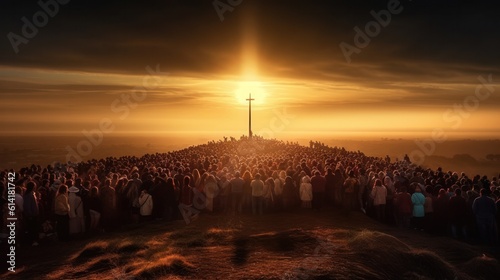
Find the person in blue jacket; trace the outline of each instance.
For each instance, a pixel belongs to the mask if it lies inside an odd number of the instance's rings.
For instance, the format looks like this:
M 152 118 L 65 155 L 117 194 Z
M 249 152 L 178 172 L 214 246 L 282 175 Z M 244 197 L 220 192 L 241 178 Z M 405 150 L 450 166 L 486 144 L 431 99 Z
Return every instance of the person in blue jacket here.
M 423 224 L 425 213 L 424 207 L 425 201 L 425 197 L 422 193 L 421 185 L 417 185 L 415 189 L 415 192 L 412 194 L 411 199 L 413 206 L 413 225 L 414 229 L 423 230 L 424 226 L 423 227 L 424 223 Z

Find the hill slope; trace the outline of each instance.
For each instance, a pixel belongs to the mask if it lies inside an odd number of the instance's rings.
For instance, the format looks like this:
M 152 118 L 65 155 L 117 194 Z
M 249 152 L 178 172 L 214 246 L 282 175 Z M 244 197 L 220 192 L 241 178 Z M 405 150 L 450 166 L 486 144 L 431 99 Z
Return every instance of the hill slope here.
M 481 257 L 484 248 L 472 246 L 446 238 L 430 236 L 424 233 L 387 227 L 377 223 L 359 213 L 352 213 L 348 218 L 330 209 L 325 209 L 321 212 L 300 211 L 259 216 L 201 215 L 199 219 L 188 225 L 178 221 L 169 224 L 159 221 L 134 226 L 124 230 L 104 234 L 92 242 L 86 239 L 65 244 L 55 243 L 46 243 L 37 248 L 21 248 L 19 258 L 22 266 L 17 273 L 4 275 L 9 279 L 179 279 L 215 279 L 219 278 L 242 279 L 485 279 L 500 279 L 500 270 L 497 260 Z

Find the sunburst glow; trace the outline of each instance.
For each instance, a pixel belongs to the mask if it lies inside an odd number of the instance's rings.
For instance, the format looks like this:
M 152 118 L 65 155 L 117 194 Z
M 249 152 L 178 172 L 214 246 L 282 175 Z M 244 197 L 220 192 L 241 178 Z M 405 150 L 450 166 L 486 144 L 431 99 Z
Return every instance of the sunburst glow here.
M 259 81 L 241 81 L 236 84 L 235 96 L 239 104 L 248 104 L 247 100 L 250 93 L 254 99 L 253 103 L 258 105 L 259 104 L 265 104 L 265 102 L 267 95 L 264 84 Z

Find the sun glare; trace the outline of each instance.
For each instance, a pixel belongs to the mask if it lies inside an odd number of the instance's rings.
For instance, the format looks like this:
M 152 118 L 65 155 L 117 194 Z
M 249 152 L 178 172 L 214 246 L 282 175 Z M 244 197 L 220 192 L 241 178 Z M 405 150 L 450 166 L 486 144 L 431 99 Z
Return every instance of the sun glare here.
M 253 99 L 252 103 L 257 105 L 265 103 L 267 93 L 266 92 L 263 83 L 256 81 L 241 81 L 236 84 L 235 96 L 239 104 L 248 104 L 247 100 L 250 93 Z

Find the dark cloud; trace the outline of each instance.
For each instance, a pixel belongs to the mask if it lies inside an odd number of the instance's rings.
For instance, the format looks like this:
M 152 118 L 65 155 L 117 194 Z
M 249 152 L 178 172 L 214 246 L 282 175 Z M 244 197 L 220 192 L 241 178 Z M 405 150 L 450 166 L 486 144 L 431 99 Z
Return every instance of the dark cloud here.
M 497 72 L 500 59 L 498 49 L 500 39 L 495 35 L 500 26 L 500 19 L 488 2 L 432 1 L 400 1 L 404 8 L 401 14 L 392 16 L 390 24 L 381 31 L 360 54 L 353 54 L 351 64 L 347 65 L 339 47 L 340 42 L 353 43 L 355 25 L 363 28 L 366 23 L 373 20 L 370 11 L 384 9 L 389 1 L 297 1 L 244 1 L 231 12 L 226 12 L 224 22 L 220 22 L 211 1 L 150 1 L 146 3 L 138 1 L 80 1 L 74 0 L 61 7 L 59 13 L 49 21 L 27 45 L 20 45 L 19 55 L 14 53 L 6 35 L 9 31 L 21 34 L 21 16 L 31 17 L 40 7 L 33 1 L 6 1 L 2 3 L 1 32 L 4 36 L 0 43 L 0 64 L 19 67 L 31 67 L 98 72 L 129 73 L 142 73 L 144 66 L 156 64 L 168 65 L 172 72 L 199 73 L 213 73 L 239 70 L 233 63 L 239 59 L 243 18 L 250 13 L 256 18 L 259 52 L 265 64 L 264 73 L 275 67 L 290 67 L 299 70 L 305 77 L 317 75 L 306 66 L 314 63 L 328 61 L 342 65 L 335 69 L 330 69 L 328 73 L 340 73 L 346 76 L 372 65 L 381 66 L 395 74 L 405 71 L 411 71 L 412 76 L 426 78 L 426 71 L 408 68 L 415 62 L 426 62 L 441 67 L 451 64 L 460 66 L 465 71 L 479 67 L 491 68 Z
M 389 1 L 265 0 L 245 0 L 231 12 L 224 13 L 225 20 L 221 23 L 211 0 L 117 1 L 73 0 L 59 8 L 59 12 L 26 44 L 20 44 L 18 55 L 14 52 L 7 35 L 11 32 L 21 35 L 22 17 L 32 18 L 40 8 L 36 1 L 3 0 L 0 6 L 0 73 L 13 69 L 21 73 L 0 77 L 0 93 L 3 124 L 8 125 L 8 114 L 27 109 L 33 117 L 20 118 L 19 128 L 27 130 L 34 117 L 38 122 L 55 123 L 52 128 L 66 127 L 57 115 L 72 117 L 76 123 L 94 123 L 94 119 L 86 120 L 84 115 L 98 107 L 99 116 L 108 114 L 110 104 L 120 95 L 133 88 L 116 78 L 98 83 L 73 81 L 69 76 L 58 82 L 34 80 L 32 69 L 52 74 L 55 80 L 61 73 L 120 74 L 124 77 L 134 77 L 146 75 L 145 67 L 158 65 L 173 77 L 190 77 L 198 81 L 240 76 L 241 58 L 247 22 L 254 22 L 260 76 L 276 78 L 277 86 L 311 89 L 327 99 L 306 94 L 291 96 L 276 94 L 276 99 L 305 112 L 315 105 L 315 112 L 326 112 L 330 110 L 373 109 L 380 105 L 384 110 L 407 106 L 415 108 L 452 106 L 474 92 L 478 76 L 492 74 L 496 83 L 500 72 L 500 38 L 497 34 L 500 27 L 499 9 L 494 1 L 437 1 L 401 0 L 403 12 L 391 16 L 390 23 L 347 63 L 339 45 L 342 41 L 354 46 L 355 26 L 363 29 L 367 23 L 374 20 L 371 11 L 385 10 Z M 148 100 L 140 105 L 146 108 L 168 106 L 202 108 L 207 101 L 225 98 L 216 92 L 169 82 L 149 92 Z M 500 101 L 493 96 L 481 108 L 498 108 Z M 337 92 L 352 94 L 352 98 L 336 96 Z M 280 84 L 280 77 L 294 82 Z M 44 121 L 43 114 L 53 116 Z M 210 106 L 218 106 L 214 100 Z

